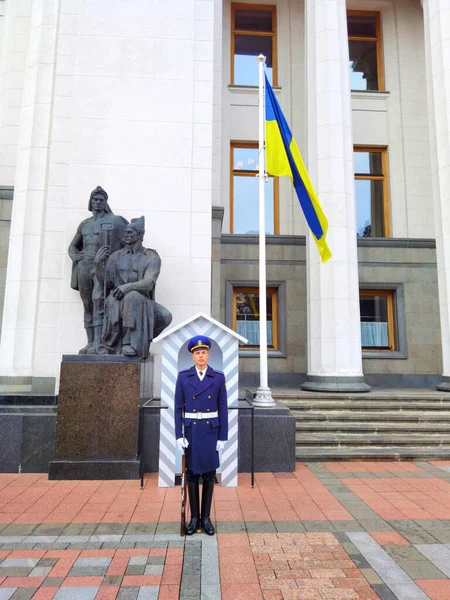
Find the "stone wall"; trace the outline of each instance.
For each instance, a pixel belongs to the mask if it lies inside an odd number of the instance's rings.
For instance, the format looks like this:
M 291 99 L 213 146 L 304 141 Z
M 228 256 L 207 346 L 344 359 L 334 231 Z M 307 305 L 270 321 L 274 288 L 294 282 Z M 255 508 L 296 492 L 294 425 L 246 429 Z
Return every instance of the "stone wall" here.
M 360 288 L 396 289 L 396 316 L 398 347 L 396 352 L 363 353 L 363 368 L 366 380 L 372 386 L 400 386 L 423 387 L 436 385 L 441 379 L 442 363 L 435 249 L 433 240 L 377 239 L 360 241 L 358 245 L 359 275 Z M 279 286 L 279 330 L 280 348 L 278 352 L 269 352 L 269 381 L 271 385 L 298 385 L 306 379 L 307 363 L 306 247 L 304 236 L 272 236 L 267 238 L 267 287 Z M 232 286 L 258 285 L 258 240 L 256 236 L 221 235 L 221 293 L 220 318 L 228 327 L 232 325 Z M 240 354 L 240 385 L 258 385 L 259 352 L 242 350 Z
M 12 188 L 0 188 L 0 332 L 3 319 L 3 310 L 5 290 L 6 274 L 8 254 L 12 206 L 13 191 Z

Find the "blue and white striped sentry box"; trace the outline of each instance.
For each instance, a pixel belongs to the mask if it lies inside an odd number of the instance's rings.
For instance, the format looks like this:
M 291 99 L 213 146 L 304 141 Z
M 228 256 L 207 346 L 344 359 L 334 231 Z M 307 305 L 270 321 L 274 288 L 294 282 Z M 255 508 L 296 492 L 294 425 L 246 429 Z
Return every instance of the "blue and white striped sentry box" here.
M 238 401 L 238 354 L 239 344 L 247 343 L 246 339 L 204 313 L 198 313 L 189 319 L 165 331 L 155 339 L 154 343 L 162 342 L 161 401 L 167 404 L 169 408 L 161 411 L 159 457 L 159 487 L 174 487 L 176 471 L 181 472 L 181 456 L 176 447 L 174 420 L 174 399 L 176 382 L 179 371 L 192 366 L 192 358 L 187 349 L 187 341 L 197 335 L 206 335 L 211 341 L 209 365 L 224 372 L 226 380 L 229 406 Z M 220 468 L 222 486 L 237 487 L 238 479 L 238 410 L 229 410 L 229 436 L 221 455 Z

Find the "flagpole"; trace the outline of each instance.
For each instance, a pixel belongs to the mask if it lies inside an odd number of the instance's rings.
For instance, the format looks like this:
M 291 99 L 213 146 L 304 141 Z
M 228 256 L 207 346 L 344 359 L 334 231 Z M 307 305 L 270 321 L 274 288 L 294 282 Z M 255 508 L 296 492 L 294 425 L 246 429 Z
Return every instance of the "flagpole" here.
M 267 329 L 267 306 L 266 271 L 266 243 L 265 220 L 265 185 L 266 181 L 265 164 L 265 97 L 264 70 L 265 56 L 259 54 L 258 58 L 259 76 L 259 153 L 258 157 L 259 165 L 259 278 L 259 320 L 260 342 L 260 384 L 253 402 L 254 405 L 260 407 L 271 407 L 276 406 L 271 393 L 268 383 Z

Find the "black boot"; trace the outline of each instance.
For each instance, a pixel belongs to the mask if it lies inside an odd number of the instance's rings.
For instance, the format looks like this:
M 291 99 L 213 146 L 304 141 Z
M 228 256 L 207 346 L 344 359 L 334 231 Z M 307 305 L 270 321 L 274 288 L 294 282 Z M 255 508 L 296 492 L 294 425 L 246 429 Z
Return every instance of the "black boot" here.
M 214 481 L 203 481 L 202 501 L 201 512 L 201 522 L 203 529 L 207 535 L 214 536 L 215 530 L 210 519 L 210 514 L 213 494 L 214 488 Z
M 191 519 L 186 529 L 186 535 L 188 536 L 192 535 L 201 529 L 201 525 L 199 517 L 199 485 L 198 481 L 194 482 L 188 482 L 187 483 L 189 498 Z

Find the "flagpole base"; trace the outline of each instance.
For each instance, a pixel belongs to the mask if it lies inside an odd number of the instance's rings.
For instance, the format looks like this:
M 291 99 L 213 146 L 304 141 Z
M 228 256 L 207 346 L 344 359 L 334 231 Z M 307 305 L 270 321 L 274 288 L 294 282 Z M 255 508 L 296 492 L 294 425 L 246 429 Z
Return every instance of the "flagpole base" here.
M 253 400 L 253 405 L 259 407 L 275 407 L 276 403 L 273 399 L 271 391 L 269 387 L 265 388 L 266 387 L 259 387 Z

